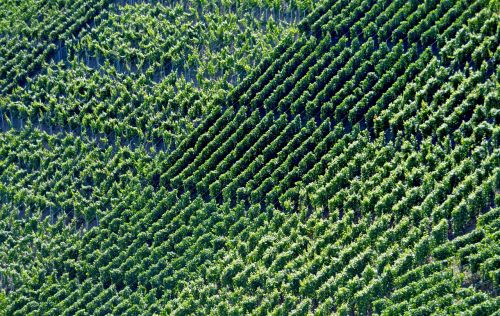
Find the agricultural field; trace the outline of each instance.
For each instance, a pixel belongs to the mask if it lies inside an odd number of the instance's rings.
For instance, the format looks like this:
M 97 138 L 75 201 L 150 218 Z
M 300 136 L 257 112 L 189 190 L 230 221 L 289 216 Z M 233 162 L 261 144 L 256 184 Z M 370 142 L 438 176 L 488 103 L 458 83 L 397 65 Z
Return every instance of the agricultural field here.
M 499 40 L 500 4 L 494 0 L 263 0 L 167 0 L 163 1 L 105 0 L 4 0 L 0 8 L 0 315 L 500 315 L 500 59 Z

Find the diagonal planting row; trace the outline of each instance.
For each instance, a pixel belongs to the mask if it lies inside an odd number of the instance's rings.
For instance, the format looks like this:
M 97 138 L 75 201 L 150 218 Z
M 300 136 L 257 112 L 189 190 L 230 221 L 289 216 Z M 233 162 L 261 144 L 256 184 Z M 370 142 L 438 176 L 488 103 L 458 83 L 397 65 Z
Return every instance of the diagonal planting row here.
M 2 56 L 5 60 L 0 67 L 0 76 L 2 79 L 0 82 L 2 93 L 8 93 L 19 84 L 23 84 L 28 76 L 34 72 L 38 71 L 47 57 L 55 52 L 58 47 L 57 43 L 65 41 L 78 31 L 108 5 L 109 0 L 99 0 L 85 1 L 81 0 L 72 3 L 66 7 L 60 8 L 54 7 L 48 3 L 40 3 L 40 9 L 38 18 L 44 17 L 49 23 L 35 24 L 29 32 L 30 40 L 19 41 L 19 36 L 3 36 L 0 40 L 0 45 L 2 48 Z M 33 43 L 26 43 L 32 39 L 33 37 Z
M 324 314 L 372 313 L 397 314 L 410 310 L 426 314 L 445 309 L 452 313 L 470 309 L 492 313 L 500 304 L 492 295 L 498 287 L 497 248 L 480 251 L 473 244 L 495 237 L 491 229 L 481 237 L 482 224 L 467 234 L 478 218 L 493 218 L 498 199 L 499 128 L 495 106 L 498 102 L 498 54 L 496 30 L 477 25 L 478 19 L 498 20 L 485 1 L 447 3 L 431 1 L 421 4 L 365 2 L 341 27 L 326 31 L 319 39 L 300 39 L 268 67 L 282 71 L 264 72 L 252 82 L 247 81 L 229 97 L 237 105 L 215 113 L 179 146 L 168 159 L 151 161 L 151 187 L 132 180 L 119 189 L 108 213 L 83 238 L 76 254 L 65 250 L 59 259 L 64 267 L 45 272 L 54 275 L 58 286 L 42 286 L 31 292 L 27 286 L 14 291 L 10 311 L 56 314 L 84 314 L 85 310 L 99 314 L 135 312 L 206 313 L 304 314 L 309 311 Z M 485 289 L 461 288 L 466 281 L 455 269 L 470 270 L 466 262 L 472 253 L 471 274 L 480 270 Z M 319 8 L 315 15 L 349 13 L 348 1 L 339 1 L 337 12 Z M 373 20 L 388 38 L 368 37 Z M 424 33 L 433 28 L 445 41 L 429 41 Z M 388 19 L 375 19 L 384 8 L 392 13 Z M 459 253 L 464 260 L 457 266 L 452 254 Z M 466 45 L 472 38 L 477 43 L 470 47 Z M 420 37 L 409 36 L 415 28 Z
M 249 8 L 247 2 L 233 5 L 215 0 L 198 5 L 190 0 L 161 2 L 155 1 L 133 1 L 127 5 L 114 2 L 114 6 L 102 10 L 74 36 L 55 42 L 57 52 L 40 58 L 44 63 L 39 71 L 31 72 L 27 79 L 0 97 L 0 124 L 4 127 L 22 128 L 27 121 L 44 130 L 58 130 L 80 135 L 85 133 L 96 139 L 103 138 L 116 145 L 136 147 L 145 144 L 153 150 L 171 151 L 216 105 L 222 101 L 226 92 L 246 75 L 262 57 L 272 60 L 277 56 L 272 51 L 281 38 L 286 38 L 281 45 L 287 46 L 296 35 L 295 21 L 285 22 L 296 9 L 291 4 L 281 0 L 271 5 L 280 7 L 270 11 L 268 2 Z

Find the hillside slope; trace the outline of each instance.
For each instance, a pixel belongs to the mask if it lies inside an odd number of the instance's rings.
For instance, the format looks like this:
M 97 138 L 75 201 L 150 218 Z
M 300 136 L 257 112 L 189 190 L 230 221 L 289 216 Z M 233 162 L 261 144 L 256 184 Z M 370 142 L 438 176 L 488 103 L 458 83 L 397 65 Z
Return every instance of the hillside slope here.
M 1 272 L 5 293 L 0 303 L 8 314 L 80 315 L 131 314 L 274 314 L 411 315 L 452 314 L 491 315 L 500 311 L 499 285 L 500 281 L 499 207 L 500 174 L 499 153 L 498 11 L 493 0 L 441 1 L 325 0 L 299 24 L 300 34 L 296 41 L 285 40 L 225 97 L 225 103 L 215 104 L 203 119 L 172 151 L 151 154 L 143 147 L 97 147 L 93 140 L 70 134 L 53 138 L 36 129 L 12 130 L 2 134 L 2 198 L 9 206 L 2 208 L 2 246 L 12 249 L 15 236 L 31 236 L 25 245 L 15 244 L 32 259 L 23 266 L 19 284 L 8 281 L 17 275 L 9 270 Z M 57 207 L 66 217 L 56 225 L 36 220 L 12 220 L 11 212 L 24 214 Z M 45 157 L 62 160 L 60 169 L 43 161 Z M 22 192 L 36 186 L 40 195 L 28 196 Z M 37 188 L 49 179 L 47 191 Z M 91 229 L 77 229 L 88 226 L 100 214 Z

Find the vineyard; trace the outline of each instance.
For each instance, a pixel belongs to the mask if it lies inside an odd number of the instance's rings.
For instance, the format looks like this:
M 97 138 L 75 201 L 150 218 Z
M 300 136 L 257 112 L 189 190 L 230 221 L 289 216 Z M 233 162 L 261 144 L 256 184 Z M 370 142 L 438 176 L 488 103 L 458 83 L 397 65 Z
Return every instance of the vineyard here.
M 500 4 L 494 0 L 261 0 L 161 0 L 157 1 L 117 0 L 5 0 L 0 7 L 0 315 L 429 315 L 500 315 L 500 27 Z

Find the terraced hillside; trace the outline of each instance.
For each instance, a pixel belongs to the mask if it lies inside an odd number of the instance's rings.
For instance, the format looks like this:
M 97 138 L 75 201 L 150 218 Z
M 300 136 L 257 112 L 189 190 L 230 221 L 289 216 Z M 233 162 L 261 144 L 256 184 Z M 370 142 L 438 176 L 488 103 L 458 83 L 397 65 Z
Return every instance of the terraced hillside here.
M 176 5 L 177 10 L 151 8 L 147 3 L 115 11 L 95 6 L 98 17 L 73 36 L 59 53 L 48 54 L 39 71 L 3 76 L 1 105 L 4 130 L 0 135 L 0 285 L 0 309 L 7 315 L 168 315 L 206 314 L 429 315 L 433 314 L 497 315 L 500 310 L 500 234 L 499 27 L 499 3 L 487 0 L 444 1 L 322 0 L 306 17 L 300 3 L 282 1 L 277 9 L 251 9 L 245 14 L 276 22 L 276 37 L 270 37 L 268 53 L 257 44 L 237 46 L 232 36 L 226 46 L 207 39 L 203 54 L 190 51 L 190 40 L 177 42 L 189 52 L 174 62 L 175 51 L 162 24 L 150 22 L 160 14 L 171 16 L 181 29 L 197 14 L 196 6 Z M 211 63 L 211 45 L 231 48 L 233 53 L 212 60 L 250 59 L 243 63 L 244 75 L 238 77 L 239 65 L 205 72 Z M 245 2 L 222 3 L 208 5 L 210 12 L 244 12 Z M 150 28 L 158 46 L 130 39 Z M 17 65 L 26 61 L 2 52 L 4 60 Z M 125 63 L 113 54 L 129 44 Z M 188 55 L 204 59 L 191 68 Z M 180 124 L 175 132 L 163 124 Z M 29 35 L 40 42 L 52 39 Z M 178 135 L 167 142 L 166 132 Z M 189 89 L 176 84 L 190 81 Z

